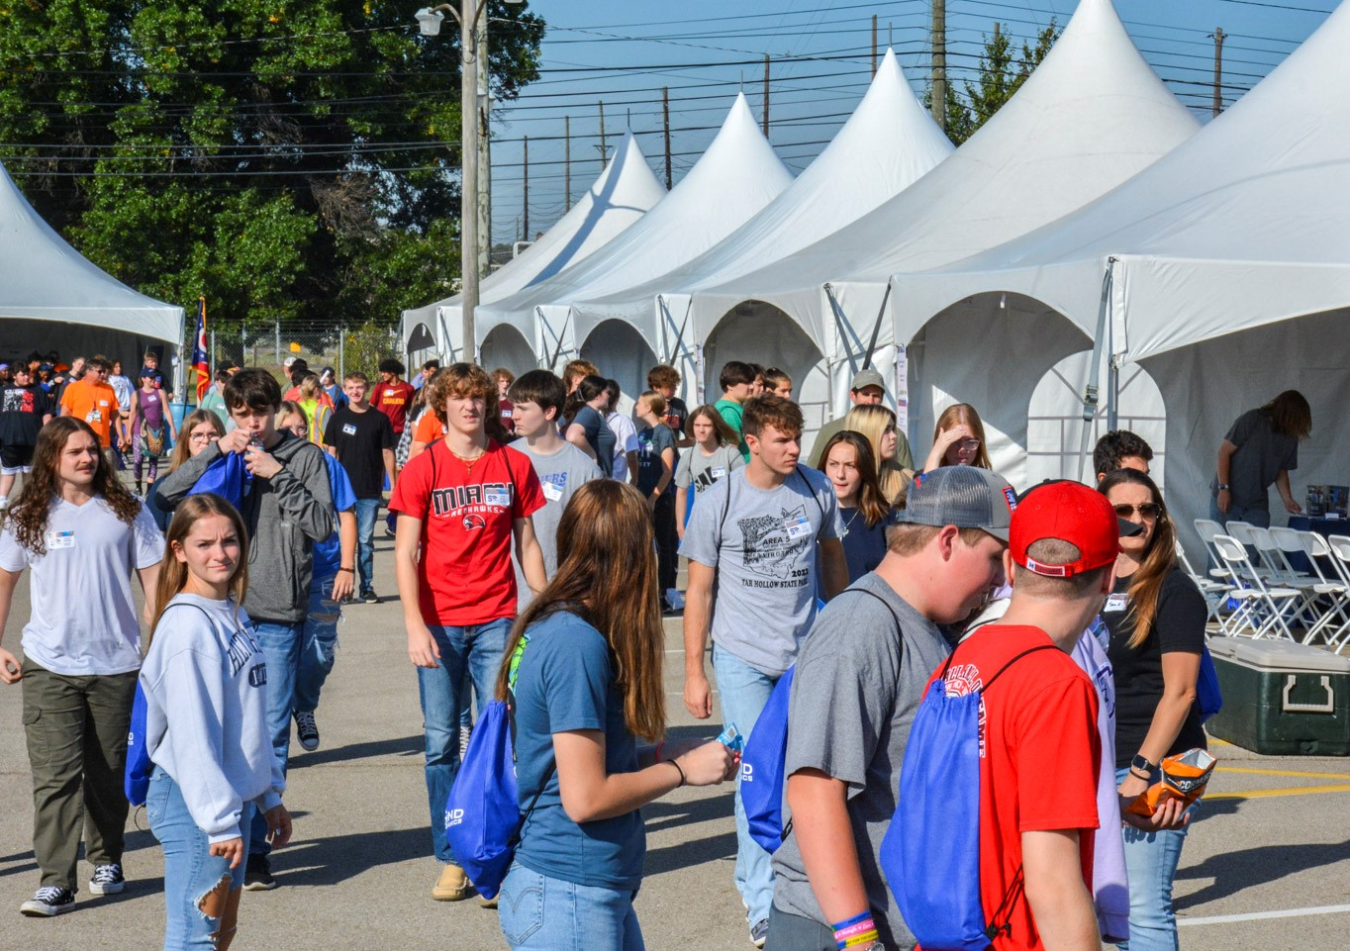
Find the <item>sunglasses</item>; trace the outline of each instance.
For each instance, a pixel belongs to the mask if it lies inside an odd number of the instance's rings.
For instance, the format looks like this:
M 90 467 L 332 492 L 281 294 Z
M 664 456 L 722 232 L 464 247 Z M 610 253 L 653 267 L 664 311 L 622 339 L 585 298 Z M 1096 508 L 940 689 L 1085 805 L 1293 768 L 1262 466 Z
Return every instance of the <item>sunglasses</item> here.
M 1161 506 L 1155 503 L 1149 502 L 1136 506 L 1129 504 L 1117 504 L 1113 506 L 1115 512 L 1118 517 L 1128 519 L 1137 511 L 1142 518 L 1150 520 L 1156 520 L 1161 515 Z

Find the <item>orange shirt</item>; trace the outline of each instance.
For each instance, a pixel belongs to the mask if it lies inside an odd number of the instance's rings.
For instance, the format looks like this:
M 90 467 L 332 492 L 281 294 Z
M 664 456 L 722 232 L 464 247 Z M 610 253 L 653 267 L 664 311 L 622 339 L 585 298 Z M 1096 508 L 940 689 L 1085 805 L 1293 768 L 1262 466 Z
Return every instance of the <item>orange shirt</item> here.
M 428 410 L 418 420 L 413 438 L 415 442 L 420 442 L 429 445 L 445 436 L 445 428 L 443 423 L 439 420 L 434 412 Z
M 105 383 L 93 383 L 87 380 L 80 380 L 72 383 L 66 387 L 61 402 L 62 414 L 82 419 L 89 424 L 98 436 L 102 447 L 110 448 L 112 419 L 118 412 L 119 403 L 115 392 L 111 386 Z

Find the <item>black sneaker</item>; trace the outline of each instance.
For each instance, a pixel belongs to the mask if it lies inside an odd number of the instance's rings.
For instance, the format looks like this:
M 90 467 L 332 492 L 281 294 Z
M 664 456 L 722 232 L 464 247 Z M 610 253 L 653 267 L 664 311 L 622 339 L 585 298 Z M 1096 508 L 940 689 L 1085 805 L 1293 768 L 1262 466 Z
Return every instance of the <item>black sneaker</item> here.
M 245 878 L 243 889 L 252 891 L 273 890 L 278 884 L 270 870 L 270 859 L 264 855 L 250 855 L 247 860 Z
M 302 712 L 296 711 L 294 716 L 299 741 L 304 750 L 313 752 L 320 747 L 320 735 L 316 724 L 314 712 Z
M 119 894 L 124 890 L 125 880 L 121 866 L 117 863 L 97 866 L 89 884 L 89 889 L 92 894 L 101 895 Z
M 33 899 L 24 902 L 20 907 L 21 914 L 31 917 L 52 917 L 72 909 L 75 901 L 74 893 L 69 889 L 57 886 L 46 886 L 38 889 Z
M 379 598 L 373 589 L 367 589 L 361 593 L 361 600 L 365 603 L 370 604 L 379 603 Z

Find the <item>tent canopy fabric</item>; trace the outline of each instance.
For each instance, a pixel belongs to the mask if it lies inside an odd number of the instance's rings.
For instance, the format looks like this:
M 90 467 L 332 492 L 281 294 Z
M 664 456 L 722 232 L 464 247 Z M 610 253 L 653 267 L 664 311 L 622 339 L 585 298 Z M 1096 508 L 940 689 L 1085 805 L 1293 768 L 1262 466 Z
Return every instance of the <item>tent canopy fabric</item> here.
M 648 326 L 656 313 L 656 297 L 663 296 L 678 325 L 687 308 L 687 294 L 701 287 L 714 286 L 792 254 L 852 222 L 919 180 L 953 151 L 953 146 L 915 97 L 892 50 L 887 50 L 866 95 L 829 145 L 792 184 L 760 212 L 720 242 L 687 263 L 648 282 L 598 300 L 582 300 L 574 304 L 577 338 L 584 340 L 595 326 L 607 319 L 623 319 L 639 327 Z
M 667 194 L 651 170 L 634 136 L 629 132 L 599 176 L 571 209 L 520 255 L 484 279 L 480 286 L 480 304 L 501 300 L 538 281 L 546 280 L 584 259 L 627 229 Z M 408 341 L 419 324 L 433 329 L 439 350 L 447 355 L 461 347 L 461 295 L 456 296 L 402 313 L 402 338 Z M 533 329 L 526 325 L 526 338 L 534 343 Z M 485 337 L 492 327 L 488 325 L 480 336 Z
M 743 95 L 738 95 L 714 141 L 688 174 L 641 220 L 594 254 L 550 279 L 539 282 L 507 298 L 479 308 L 486 328 L 496 321 L 523 322 L 538 314 L 545 326 L 545 349 L 553 342 L 574 351 L 582 339 L 564 329 L 573 302 L 607 296 L 642 283 L 687 262 L 721 240 L 776 198 L 792 182 L 792 175 L 775 154 L 759 128 Z
M 897 275 L 894 281 L 897 322 L 908 326 L 972 294 L 1007 291 L 1034 297 L 1068 317 L 1094 337 L 1104 272 L 1113 257 L 1110 344 L 1118 362 L 1133 361 L 1266 323 L 1350 305 L 1350 187 L 1350 103 L 1341 92 L 1350 82 L 1350 61 L 1343 52 L 1350 39 L 1350 7 L 1343 5 L 1282 64 L 1200 134 L 1114 191 L 1062 220 L 1008 244 L 926 275 Z
M 69 323 L 138 335 L 177 344 L 182 341 L 183 309 L 154 300 L 126 286 L 83 257 L 38 215 L 0 164 L 0 320 L 12 318 Z
M 922 180 L 843 230 L 770 266 L 694 295 L 692 321 L 701 341 L 729 309 L 746 300 L 761 300 L 780 308 L 809 331 L 826 325 L 826 315 L 841 315 L 866 340 L 879 314 L 889 277 L 897 271 L 925 270 L 965 258 L 1057 219 L 1132 177 L 1193 134 L 1199 125 L 1156 76 L 1135 47 L 1109 0 L 1083 0 L 1053 49 L 1011 100 L 966 143 Z M 905 343 L 912 335 L 908 327 L 896 329 L 895 341 Z M 882 343 L 891 340 L 891 321 L 881 321 Z

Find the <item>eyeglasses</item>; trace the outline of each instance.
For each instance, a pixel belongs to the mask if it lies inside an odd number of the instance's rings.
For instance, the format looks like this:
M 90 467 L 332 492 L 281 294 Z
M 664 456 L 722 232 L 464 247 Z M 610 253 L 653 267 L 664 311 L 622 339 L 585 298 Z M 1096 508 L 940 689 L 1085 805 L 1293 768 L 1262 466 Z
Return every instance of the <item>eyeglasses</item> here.
M 1161 515 L 1161 506 L 1155 503 L 1147 502 L 1137 506 L 1129 504 L 1117 504 L 1113 506 L 1117 517 L 1128 519 L 1137 511 L 1142 518 L 1150 520 L 1156 520 Z
M 980 440 L 972 438 L 959 441 L 955 445 L 960 449 L 970 451 L 978 450 L 981 444 Z

